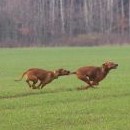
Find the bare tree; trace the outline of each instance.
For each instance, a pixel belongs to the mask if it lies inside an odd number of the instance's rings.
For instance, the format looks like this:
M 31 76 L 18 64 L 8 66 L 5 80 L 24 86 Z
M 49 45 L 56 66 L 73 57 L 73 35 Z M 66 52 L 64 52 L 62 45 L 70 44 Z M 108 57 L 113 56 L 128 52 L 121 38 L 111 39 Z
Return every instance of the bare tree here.
M 129 36 L 130 34 L 130 0 L 129 1 Z
M 106 37 L 110 38 L 113 37 L 113 34 L 117 36 L 118 35 L 117 39 L 124 36 L 126 37 L 130 35 L 130 0 L 0 0 L 0 42 L 7 42 L 25 44 L 31 45 L 32 44 L 46 44 L 58 38 L 63 38 L 64 36 L 73 37 L 84 34 L 87 37 L 91 38 L 91 35 L 96 35 L 97 37 L 101 34 Z M 101 40 L 105 37 L 101 37 L 100 40 Z
M 64 5 L 63 0 L 60 0 L 60 10 L 61 20 L 62 28 L 61 26 L 62 32 L 64 35 L 65 33 L 65 27 L 64 14 L 64 8 L 63 10 L 64 6 L 63 3 Z
M 52 12 L 51 10 L 52 23 L 52 33 L 54 36 L 54 32 L 55 20 L 55 0 L 52 0 L 51 3 L 51 8 Z
M 123 36 L 124 32 L 124 25 L 123 27 L 125 17 L 124 8 L 124 0 L 121 0 L 121 33 Z
M 84 12 L 85 24 L 86 32 L 88 32 L 89 25 L 88 14 L 89 16 L 88 5 L 87 0 L 84 0 Z

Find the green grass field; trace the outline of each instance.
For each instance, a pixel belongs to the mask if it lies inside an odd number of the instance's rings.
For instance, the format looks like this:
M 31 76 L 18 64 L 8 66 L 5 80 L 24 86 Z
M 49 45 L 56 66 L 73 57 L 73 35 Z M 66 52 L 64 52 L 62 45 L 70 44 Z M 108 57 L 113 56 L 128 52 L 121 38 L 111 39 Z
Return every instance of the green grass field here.
M 80 48 L 82 47 L 70 48 L 30 48 L 4 49 L 0 48 L 0 130 L 129 130 L 130 128 L 130 46 L 111 46 L 106 47 L 94 47 L 90 48 L 88 47 Z M 83 82 L 78 80 L 75 75 L 63 77 L 60 78 L 47 85 L 44 89 L 40 90 L 31 90 L 27 85 L 24 80 L 20 82 L 16 82 L 13 80 L 20 78 L 21 74 L 27 69 L 32 67 L 36 67 L 50 70 L 54 70 L 58 68 L 65 68 L 74 71 L 79 67 L 89 65 L 93 65 L 100 66 L 105 60 L 110 60 L 115 62 L 119 64 L 118 70 L 112 70 L 105 79 L 101 82 L 97 88 L 93 89 L 91 88 L 87 90 L 83 91 L 77 91 L 76 88 L 86 84 Z

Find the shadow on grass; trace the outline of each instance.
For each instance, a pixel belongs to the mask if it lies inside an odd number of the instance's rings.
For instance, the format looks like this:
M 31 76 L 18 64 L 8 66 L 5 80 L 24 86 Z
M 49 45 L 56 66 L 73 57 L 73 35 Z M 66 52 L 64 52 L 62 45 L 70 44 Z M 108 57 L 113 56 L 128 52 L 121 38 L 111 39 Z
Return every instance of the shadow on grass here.
M 14 95 L 4 96 L 0 96 L 0 99 L 14 99 L 12 98 L 16 99 L 14 98 L 20 98 L 29 96 L 38 95 L 47 94 L 56 93 L 60 93 L 74 91 L 80 91 L 76 88 L 77 89 L 73 88 L 69 88 L 67 89 L 59 89 L 46 91 L 42 90 L 44 91 L 31 92 L 25 93 L 21 93 Z M 129 96 L 130 94 L 128 91 L 127 93 L 123 93 L 117 94 L 119 93 L 115 94 L 111 95 L 111 94 L 104 95 L 96 96 L 96 99 L 93 95 L 91 99 L 94 100 L 100 100 L 106 98 L 117 98 L 125 96 Z M 87 91 L 85 90 L 79 90 L 82 91 Z M 85 100 L 86 102 L 86 99 Z
M 66 92 L 70 91 L 74 91 L 77 89 L 68 89 L 62 90 L 64 89 L 60 89 L 56 90 L 45 91 L 41 91 L 37 92 L 39 91 L 35 92 L 21 93 L 14 95 L 4 96 L 0 96 L 0 99 L 7 99 L 18 98 L 30 96 L 33 95 L 31 96 L 35 95 L 39 95 L 53 93 Z

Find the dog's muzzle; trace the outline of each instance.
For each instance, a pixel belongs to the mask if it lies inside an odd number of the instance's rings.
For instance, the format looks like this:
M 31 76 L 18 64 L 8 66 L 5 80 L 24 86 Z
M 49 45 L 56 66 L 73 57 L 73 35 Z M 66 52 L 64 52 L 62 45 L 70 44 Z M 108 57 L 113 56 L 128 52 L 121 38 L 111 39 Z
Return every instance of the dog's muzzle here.
M 115 64 L 115 67 L 114 65 L 113 69 L 117 69 L 118 65 L 119 64 Z

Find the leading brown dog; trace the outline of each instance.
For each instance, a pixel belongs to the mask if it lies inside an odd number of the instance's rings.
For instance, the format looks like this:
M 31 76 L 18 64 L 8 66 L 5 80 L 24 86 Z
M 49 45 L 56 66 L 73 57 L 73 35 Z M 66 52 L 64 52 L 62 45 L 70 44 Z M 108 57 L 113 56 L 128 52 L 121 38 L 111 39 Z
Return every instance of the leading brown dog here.
M 21 81 L 25 75 L 26 77 L 26 81 L 30 88 L 36 89 L 39 88 L 37 89 L 42 89 L 45 85 L 49 83 L 55 79 L 56 79 L 60 76 L 69 75 L 70 73 L 70 71 L 64 69 L 60 69 L 53 71 L 55 72 L 46 70 L 36 68 L 32 68 L 30 69 L 29 69 L 25 72 L 24 72 L 22 76 L 19 80 L 14 80 L 17 81 Z M 37 84 L 39 80 L 40 82 L 38 86 L 36 86 L 36 82 Z M 32 83 L 32 84 L 30 83 L 31 81 Z
M 90 87 L 93 87 L 94 85 L 98 85 L 100 81 L 104 79 L 107 75 L 111 69 L 116 69 L 118 65 L 118 64 L 108 61 L 110 62 L 107 62 L 103 63 L 101 67 L 92 66 L 88 66 L 79 68 L 76 72 L 72 72 L 72 74 L 76 74 L 78 79 L 79 79 L 87 83 L 89 85 L 83 88 L 77 88 L 80 89 L 86 89 Z

